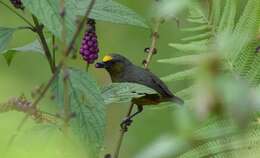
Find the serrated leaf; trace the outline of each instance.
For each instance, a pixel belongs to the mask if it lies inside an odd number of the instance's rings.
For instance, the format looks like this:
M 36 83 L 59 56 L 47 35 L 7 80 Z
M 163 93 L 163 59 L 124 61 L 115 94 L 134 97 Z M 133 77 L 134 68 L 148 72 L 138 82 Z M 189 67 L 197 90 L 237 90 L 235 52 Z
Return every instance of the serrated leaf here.
M 20 47 L 14 48 L 9 49 L 4 51 L 3 51 L 2 55 L 3 54 L 6 60 L 8 65 L 10 65 L 13 58 L 16 53 L 22 53 L 26 52 L 24 53 L 31 52 L 38 53 L 44 55 L 44 51 L 41 45 L 38 40 L 37 40 L 33 42 Z
M 23 0 L 23 5 L 41 21 L 45 26 L 49 30 L 56 36 L 60 38 L 61 40 L 61 32 L 62 28 L 61 17 L 59 12 L 60 10 L 59 5 L 59 1 L 47 0 Z M 65 21 L 67 40 L 68 42 L 71 38 L 73 33 L 76 28 L 76 18 L 75 1 L 73 0 L 69 0 L 71 1 L 65 1 L 66 12 Z
M 190 79 L 194 79 L 194 78 L 198 71 L 198 68 L 194 68 L 190 69 L 182 71 L 166 76 L 161 78 L 163 81 L 167 82 L 172 81 L 185 80 Z
M 90 17 L 98 20 L 106 21 L 114 23 L 123 24 L 127 24 L 141 27 L 148 28 L 148 27 L 144 19 L 136 13 L 130 9 L 125 6 L 120 4 L 117 2 L 110 0 L 106 0 L 108 1 L 101 1 L 95 5 L 90 15 Z M 87 4 L 85 0 L 82 0 L 78 2 L 78 11 L 79 15 L 84 15 L 85 9 L 85 7 Z
M 130 24 L 138 26 L 147 27 L 142 19 L 137 14 L 126 7 L 110 0 L 106 1 L 107 0 L 98 0 L 95 5 L 91 13 L 90 17 L 99 20 L 103 20 L 111 22 L 118 23 Z M 62 22 L 60 14 L 59 1 L 47 0 L 23 0 L 23 5 L 41 21 L 45 26 L 47 28 L 56 36 L 61 39 Z M 66 16 L 65 17 L 66 36 L 67 43 L 71 38 L 76 29 L 78 16 L 83 15 L 85 11 L 88 7 L 90 0 L 71 0 L 69 1 L 65 1 Z
M 105 105 L 100 91 L 95 81 L 91 78 L 87 72 L 75 69 L 68 69 L 69 83 L 69 93 L 70 107 L 71 111 L 75 113 L 75 117 L 71 118 L 70 126 L 76 138 L 84 145 L 87 150 L 89 154 L 88 156 L 92 158 L 97 158 L 103 144 L 104 139 L 105 121 Z M 58 79 L 53 86 L 53 90 L 55 98 L 58 102 L 61 107 L 63 106 L 63 77 L 64 73 L 61 73 Z
M 146 94 L 153 94 L 157 93 L 156 91 L 150 88 L 143 85 L 138 84 L 134 83 L 113 83 L 108 86 L 107 86 L 102 89 L 102 95 L 106 104 L 115 103 L 130 102 L 132 98 L 140 97 L 145 95 Z

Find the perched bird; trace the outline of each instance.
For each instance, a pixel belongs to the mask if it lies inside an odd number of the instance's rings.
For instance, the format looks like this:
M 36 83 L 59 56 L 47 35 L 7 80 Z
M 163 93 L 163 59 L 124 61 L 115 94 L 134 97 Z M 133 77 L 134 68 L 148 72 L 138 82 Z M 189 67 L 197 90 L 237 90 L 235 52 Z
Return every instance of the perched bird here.
M 151 105 L 158 104 L 162 102 L 174 102 L 179 104 L 183 104 L 184 102 L 182 99 L 174 95 L 169 89 L 156 75 L 149 71 L 141 67 L 135 65 L 131 62 L 125 57 L 119 54 L 110 54 L 105 56 L 104 57 L 102 61 L 103 62 L 99 62 L 96 64 L 96 68 L 104 68 L 107 70 L 110 75 L 112 82 L 116 83 L 119 82 L 126 82 L 135 83 L 139 84 L 144 85 L 154 90 L 159 93 L 157 94 L 144 94 L 144 96 L 139 98 L 133 98 L 132 101 L 133 104 L 137 105 L 138 109 L 138 111 L 127 118 L 122 122 L 121 126 L 124 124 L 128 124 L 132 122 L 132 120 L 131 119 L 139 113 L 141 113 L 144 105 Z

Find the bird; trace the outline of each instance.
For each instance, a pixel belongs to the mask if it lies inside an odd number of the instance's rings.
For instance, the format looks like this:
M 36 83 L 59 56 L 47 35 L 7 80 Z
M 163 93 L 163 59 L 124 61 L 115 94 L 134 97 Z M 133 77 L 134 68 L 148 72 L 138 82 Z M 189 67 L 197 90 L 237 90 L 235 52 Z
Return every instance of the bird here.
M 137 98 L 132 98 L 132 104 L 137 105 L 137 112 L 136 112 L 123 120 L 121 124 L 121 128 L 128 124 L 129 126 L 132 121 L 132 118 L 143 111 L 143 106 L 148 105 L 156 105 L 162 102 L 173 102 L 181 105 L 185 102 L 180 98 L 174 95 L 169 89 L 163 81 L 153 73 L 150 71 L 134 64 L 129 60 L 121 54 L 114 53 L 112 54 L 108 54 L 104 56 L 101 62 L 97 62 L 95 66 L 97 68 L 104 68 L 109 74 L 112 82 L 115 83 L 124 83 L 124 82 L 141 84 L 142 85 L 146 86 L 156 91 L 158 93 L 152 94 L 145 94 L 141 97 Z

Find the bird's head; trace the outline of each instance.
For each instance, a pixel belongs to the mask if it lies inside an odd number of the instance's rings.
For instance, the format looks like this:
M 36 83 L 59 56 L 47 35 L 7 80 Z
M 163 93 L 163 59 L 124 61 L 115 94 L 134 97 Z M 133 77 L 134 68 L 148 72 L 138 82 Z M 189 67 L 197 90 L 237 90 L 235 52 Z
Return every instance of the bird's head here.
M 124 71 L 128 66 L 132 65 L 132 63 L 125 57 L 119 54 L 109 54 L 103 57 L 102 62 L 100 62 L 96 63 L 95 67 L 98 68 L 105 68 L 108 72 L 113 73 L 120 73 Z

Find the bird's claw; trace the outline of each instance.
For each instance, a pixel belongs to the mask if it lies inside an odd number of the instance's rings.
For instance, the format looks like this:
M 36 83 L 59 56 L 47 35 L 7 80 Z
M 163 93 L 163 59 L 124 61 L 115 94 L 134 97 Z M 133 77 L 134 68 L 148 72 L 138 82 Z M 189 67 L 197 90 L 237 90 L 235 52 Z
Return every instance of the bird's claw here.
M 122 130 L 127 131 L 128 130 L 128 126 L 130 126 L 133 121 L 131 118 L 128 117 L 126 118 L 122 121 L 120 125 Z

